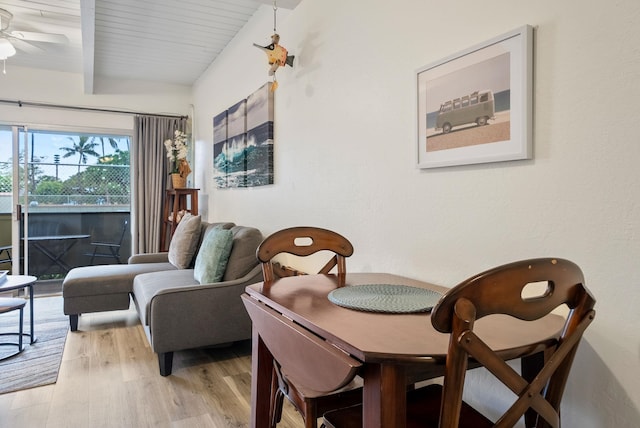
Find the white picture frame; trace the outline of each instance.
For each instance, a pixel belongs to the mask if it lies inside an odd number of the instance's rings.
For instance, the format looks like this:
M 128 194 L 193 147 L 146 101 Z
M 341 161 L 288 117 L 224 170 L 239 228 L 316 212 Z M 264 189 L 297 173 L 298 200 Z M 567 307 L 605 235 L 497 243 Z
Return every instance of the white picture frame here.
M 461 165 L 529 159 L 533 156 L 532 143 L 533 27 L 526 25 L 519 28 L 422 67 L 416 71 L 417 115 L 417 167 L 422 168 L 434 168 Z

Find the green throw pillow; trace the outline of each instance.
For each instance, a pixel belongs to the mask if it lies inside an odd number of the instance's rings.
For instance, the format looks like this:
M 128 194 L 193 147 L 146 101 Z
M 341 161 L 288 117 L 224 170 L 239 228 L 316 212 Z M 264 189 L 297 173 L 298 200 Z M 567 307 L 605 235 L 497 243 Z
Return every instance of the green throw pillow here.
M 224 275 L 233 243 L 233 234 L 231 230 L 214 228 L 209 231 L 203 240 L 195 262 L 194 273 L 194 277 L 200 284 L 220 282 Z

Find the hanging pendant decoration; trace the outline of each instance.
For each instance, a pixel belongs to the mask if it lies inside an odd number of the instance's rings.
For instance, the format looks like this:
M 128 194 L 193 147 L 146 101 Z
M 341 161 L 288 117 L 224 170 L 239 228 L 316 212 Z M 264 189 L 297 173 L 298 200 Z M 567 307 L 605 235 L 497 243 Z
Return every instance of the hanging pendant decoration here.
M 264 51 L 267 55 L 269 65 L 271 66 L 269 70 L 269 76 L 274 76 L 278 67 L 288 65 L 293 67 L 294 56 L 288 54 L 288 50 L 279 44 L 280 36 L 275 32 L 271 37 L 272 43 L 267 46 L 261 46 L 254 43 L 254 45 Z
M 277 69 L 286 65 L 293 67 L 294 55 L 288 55 L 288 50 L 279 44 L 280 38 L 279 34 L 277 34 L 276 25 L 276 20 L 277 10 L 276 1 L 274 0 L 273 6 L 274 14 L 274 33 L 271 37 L 271 43 L 267 46 L 262 46 L 255 43 L 253 45 L 264 51 L 266 53 L 270 67 L 269 70 L 269 76 L 273 76 L 273 80 L 271 88 L 271 92 L 277 90 L 278 85 L 275 74 Z

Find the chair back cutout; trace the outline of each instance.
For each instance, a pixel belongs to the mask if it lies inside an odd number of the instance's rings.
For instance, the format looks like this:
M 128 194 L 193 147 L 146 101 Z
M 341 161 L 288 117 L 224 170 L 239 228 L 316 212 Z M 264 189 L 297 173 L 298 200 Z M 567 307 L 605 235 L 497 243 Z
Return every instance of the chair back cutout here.
M 318 273 L 327 275 L 336 265 L 338 275 L 343 282 L 346 274 L 346 258 L 352 255 L 354 250 L 352 244 L 343 236 L 335 232 L 325 229 L 313 227 L 294 227 L 275 232 L 264 240 L 257 249 L 256 256 L 262 265 L 265 285 L 272 282 L 275 278 L 273 265 L 271 261 L 277 254 L 286 253 L 303 257 L 311 255 L 321 251 L 329 251 L 335 253 L 328 262 L 322 267 Z M 283 269 L 278 272 L 285 272 Z

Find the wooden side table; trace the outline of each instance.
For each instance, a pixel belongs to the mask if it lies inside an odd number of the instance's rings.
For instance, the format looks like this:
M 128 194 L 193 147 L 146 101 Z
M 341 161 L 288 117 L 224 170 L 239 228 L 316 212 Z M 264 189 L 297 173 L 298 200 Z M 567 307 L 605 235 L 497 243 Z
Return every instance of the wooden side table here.
M 172 236 L 178 223 L 175 219 L 178 212 L 184 210 L 194 215 L 198 215 L 198 188 L 181 188 L 177 189 L 166 189 L 163 213 L 161 225 L 161 234 L 160 251 L 167 251 Z

